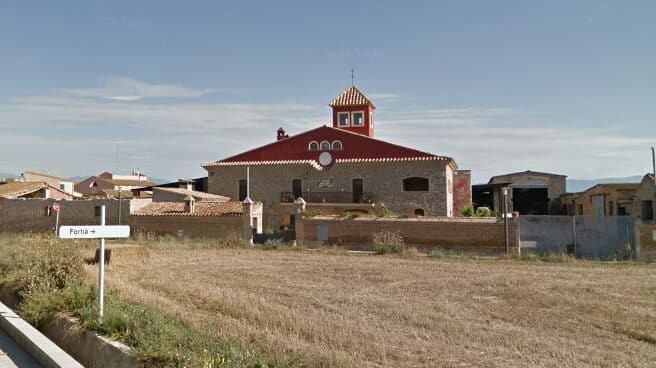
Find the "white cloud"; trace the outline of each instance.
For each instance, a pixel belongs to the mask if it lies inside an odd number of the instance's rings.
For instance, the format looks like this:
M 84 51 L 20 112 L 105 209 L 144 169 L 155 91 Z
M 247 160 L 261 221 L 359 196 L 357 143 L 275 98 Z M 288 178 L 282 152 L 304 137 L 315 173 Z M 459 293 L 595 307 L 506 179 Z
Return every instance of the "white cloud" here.
M 287 103 L 237 104 L 198 102 L 187 98 L 204 92 L 183 86 L 172 88 L 154 88 L 164 84 L 152 84 L 135 92 L 102 87 L 50 95 L 22 98 L 0 103 L 0 172 L 20 172 L 29 168 L 64 175 L 86 175 L 114 168 L 114 142 L 121 140 L 122 167 L 126 169 L 140 168 L 151 175 L 173 179 L 203 174 L 200 163 L 226 157 L 274 140 L 276 129 L 281 125 L 292 135 L 330 121 L 330 110 L 322 104 L 312 105 Z M 486 181 L 490 176 L 505 172 L 529 169 L 561 173 L 577 178 L 620 176 L 640 174 L 649 168 L 648 148 L 656 139 L 652 132 L 639 137 L 631 136 L 619 129 L 582 128 L 573 123 L 546 121 L 551 118 L 510 107 L 455 107 L 445 108 L 382 110 L 377 115 L 376 134 L 378 138 L 430 152 L 454 157 L 461 168 L 471 169 L 476 181 Z M 145 102 L 135 97 L 176 96 L 184 99 Z
M 218 92 L 215 88 L 196 89 L 176 84 L 153 84 L 126 77 L 115 77 L 106 79 L 101 87 L 83 88 L 64 89 L 66 93 L 72 96 L 86 97 L 106 99 L 121 101 L 135 101 L 143 99 L 166 98 L 191 98 L 198 97 Z

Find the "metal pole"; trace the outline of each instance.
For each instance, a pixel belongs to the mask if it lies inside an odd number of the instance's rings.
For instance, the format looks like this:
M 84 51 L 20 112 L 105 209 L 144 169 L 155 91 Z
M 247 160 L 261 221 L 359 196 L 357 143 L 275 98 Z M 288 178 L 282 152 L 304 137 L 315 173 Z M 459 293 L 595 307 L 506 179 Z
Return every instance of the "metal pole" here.
M 105 239 L 101 237 L 100 241 L 99 264 L 99 279 L 98 302 L 98 314 L 99 320 L 102 320 L 104 312 L 104 281 L 105 245 Z M 101 208 L 100 225 L 103 226 L 105 225 L 105 205 L 102 205 Z
M 576 215 L 574 215 L 572 225 L 573 223 L 573 239 L 574 253 L 575 258 L 577 254 L 577 241 L 576 222 Z
M 122 208 L 121 188 L 122 187 L 119 187 L 119 193 L 118 191 L 119 196 L 118 210 L 118 222 L 119 226 L 121 224 Z
M 504 239 L 505 251 L 506 255 L 509 255 L 509 233 L 508 228 L 507 207 L 507 193 L 508 189 L 507 188 L 503 188 L 503 206 L 504 228 Z

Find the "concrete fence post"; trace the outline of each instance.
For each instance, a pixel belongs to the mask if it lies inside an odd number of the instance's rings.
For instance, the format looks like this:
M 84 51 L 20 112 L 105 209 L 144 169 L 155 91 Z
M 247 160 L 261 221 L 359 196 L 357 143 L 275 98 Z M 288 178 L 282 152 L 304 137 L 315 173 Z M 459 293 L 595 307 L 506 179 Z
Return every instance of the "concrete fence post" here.
M 242 230 L 242 235 L 245 240 L 249 242 L 249 244 L 253 245 L 253 218 L 252 214 L 253 210 L 253 202 L 248 196 L 242 203 L 243 208 L 243 212 L 242 219 L 243 217 Z
M 304 233 L 303 214 L 305 210 L 306 206 L 305 200 L 301 197 L 295 200 L 294 224 L 295 234 L 295 243 L 304 243 Z

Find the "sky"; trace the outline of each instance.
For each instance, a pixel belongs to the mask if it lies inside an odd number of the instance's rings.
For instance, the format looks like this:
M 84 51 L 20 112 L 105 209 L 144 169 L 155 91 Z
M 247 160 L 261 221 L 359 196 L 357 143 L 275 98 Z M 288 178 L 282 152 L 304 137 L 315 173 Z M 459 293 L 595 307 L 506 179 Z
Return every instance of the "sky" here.
M 529 169 L 563 174 L 573 178 L 617 177 L 643 174 L 651 169 L 650 146 L 656 145 L 656 2 L 652 1 L 300 1 L 252 2 L 114 1 L 108 2 L 70 1 L 59 2 L 13 1 L 0 2 L 0 172 L 41 171 L 60 176 L 91 175 L 116 168 L 116 142 L 120 142 L 119 171 L 138 169 L 155 178 L 174 179 L 206 175 L 200 163 L 218 160 L 275 140 L 275 130 L 281 125 L 292 135 L 331 122 L 330 101 L 351 84 L 351 67 L 355 72 L 355 83 L 376 105 L 376 138 L 454 158 L 461 169 L 472 169 L 473 182 L 485 182 L 492 175 Z

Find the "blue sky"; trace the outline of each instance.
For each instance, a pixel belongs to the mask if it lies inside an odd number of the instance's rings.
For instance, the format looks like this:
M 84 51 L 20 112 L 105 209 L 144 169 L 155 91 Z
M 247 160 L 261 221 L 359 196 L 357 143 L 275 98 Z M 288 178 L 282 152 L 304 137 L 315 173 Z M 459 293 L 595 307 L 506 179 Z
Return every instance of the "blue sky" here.
M 656 42 L 656 1 L 547 1 L 455 1 L 205 2 L 106 2 L 70 1 L 48 4 L 24 1 L 0 3 L 0 172 L 44 171 L 63 176 L 88 175 L 114 168 L 115 141 L 121 141 L 121 169 L 138 168 L 153 176 L 174 179 L 205 174 L 199 164 L 216 160 L 273 140 L 278 126 L 282 125 L 291 135 L 330 121 L 329 102 L 350 84 L 350 67 L 356 68 L 356 84 L 377 103 L 377 138 L 454 157 L 461 168 L 471 169 L 477 183 L 499 173 L 528 169 L 558 172 L 577 178 L 637 175 L 650 169 L 649 147 L 656 144 Z

